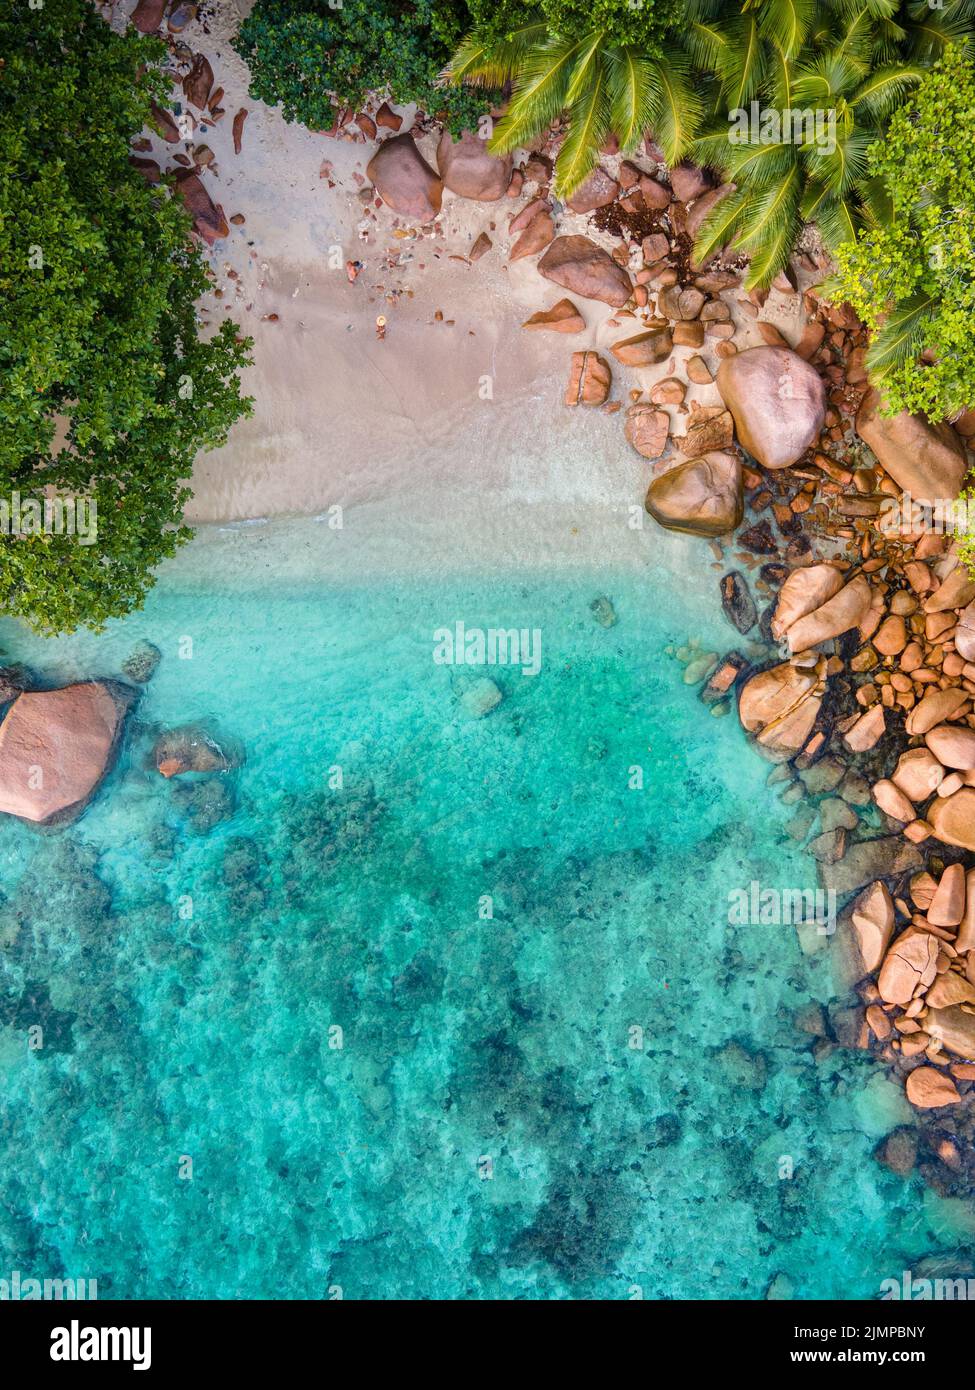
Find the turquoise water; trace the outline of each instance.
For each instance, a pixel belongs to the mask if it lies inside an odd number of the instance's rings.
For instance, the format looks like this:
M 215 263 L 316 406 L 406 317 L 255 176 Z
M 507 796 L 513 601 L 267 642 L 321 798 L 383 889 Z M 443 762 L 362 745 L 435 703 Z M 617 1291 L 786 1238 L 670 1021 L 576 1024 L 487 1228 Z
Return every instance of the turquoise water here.
M 720 650 L 734 645 L 709 588 L 663 600 L 655 572 L 420 581 L 189 584 L 173 565 L 140 614 L 100 636 L 45 643 L 4 625 L 0 648 L 50 680 L 116 673 L 138 639 L 151 639 L 164 657 L 133 718 L 119 765 L 78 824 L 46 835 L 9 820 L 0 825 L 0 1273 L 97 1278 L 101 1296 L 364 1298 L 763 1297 L 772 1277 L 786 1275 L 798 1297 L 864 1297 L 938 1243 L 922 1193 L 870 1159 L 877 1137 L 908 1116 L 873 1062 L 842 1050 L 817 1063 L 791 1015 L 812 996 L 830 997 L 823 955 L 803 956 L 792 927 L 728 927 L 727 894 L 733 886 L 813 884 L 809 866 L 781 829 L 786 817 L 733 718 L 711 718 L 664 649 L 693 634 Z M 492 669 L 504 700 L 480 720 L 466 714 L 461 697 L 485 672 L 433 664 L 433 629 L 455 623 L 541 629 L 541 674 Z M 146 762 L 158 728 L 206 719 L 246 747 L 246 762 L 231 774 L 163 780 Z M 612 599 L 619 622 L 602 628 L 588 606 L 600 594 Z M 46 1046 L 30 1051 L 26 1030 L 40 1021 Z

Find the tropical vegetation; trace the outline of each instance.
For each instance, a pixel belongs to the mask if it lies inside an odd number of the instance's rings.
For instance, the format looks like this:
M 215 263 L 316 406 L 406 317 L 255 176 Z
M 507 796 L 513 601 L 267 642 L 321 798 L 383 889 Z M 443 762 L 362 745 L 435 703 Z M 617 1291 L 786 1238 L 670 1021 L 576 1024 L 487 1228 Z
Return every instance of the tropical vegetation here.
M 612 135 L 627 152 L 651 129 L 670 165 L 687 156 L 717 168 L 734 190 L 721 200 L 703 226 L 696 247 L 701 260 L 730 243 L 750 257 L 749 285 L 768 285 L 785 264 L 806 222 L 815 221 L 828 247 L 835 248 L 889 215 L 883 189 L 867 170 L 867 150 L 882 132 L 885 121 L 950 44 L 968 35 L 972 0 L 950 0 L 939 10 L 921 0 L 741 0 L 686 0 L 680 12 L 646 5 L 632 12 L 625 6 L 558 7 L 557 17 L 540 9 L 507 31 L 474 28 L 449 65 L 452 83 L 512 84 L 512 100 L 493 134 L 493 148 L 501 153 L 528 142 L 564 112 L 569 123 L 556 169 L 556 192 L 569 197 L 595 166 L 600 146 Z M 728 139 L 744 114 L 751 120 L 747 140 Z M 793 112 L 821 118 L 799 122 L 785 117 Z M 783 118 L 768 124 L 760 118 L 769 111 Z
M 650 0 L 634 6 L 601 0 L 585 5 L 567 0 L 542 0 L 538 7 L 519 6 L 503 29 L 496 17 L 489 25 L 476 25 L 452 60 L 445 75 L 451 84 L 470 84 L 494 89 L 511 83 L 512 97 L 504 117 L 495 124 L 490 147 L 501 154 L 533 141 L 564 113 L 568 126 L 555 165 L 555 189 L 560 196 L 570 197 L 596 167 L 600 147 L 613 135 L 623 151 L 631 151 L 651 128 L 669 162 L 676 162 L 689 150 L 704 110 L 692 80 L 689 55 L 680 48 L 679 28 L 683 23 L 683 6 Z
M 747 0 L 731 23 L 698 18 L 692 26 L 691 43 L 699 64 L 712 71 L 718 86 L 713 127 L 693 144 L 697 160 L 717 165 L 734 188 L 705 223 L 697 244 L 697 255 L 705 258 L 730 241 L 751 257 L 748 285 L 767 285 L 784 266 L 805 224 L 813 221 L 830 251 L 856 237 L 861 229 L 883 224 L 891 213 L 886 191 L 869 171 L 867 151 L 882 133 L 886 120 L 952 43 L 968 33 L 968 21 L 957 2 L 937 11 L 922 0 L 900 7 L 896 0 Z M 758 129 L 748 143 L 730 143 L 728 115 L 754 102 L 763 110 L 822 113 L 827 122 L 782 128 L 777 139 Z
M 954 47 L 917 87 L 909 103 L 895 113 L 884 136 L 868 152 L 869 175 L 881 183 L 892 212 L 885 224 L 867 229 L 838 251 L 839 272 L 831 292 L 848 301 L 872 330 L 867 362 L 872 379 L 881 387 L 890 409 L 924 413 L 934 420 L 952 419 L 975 403 L 975 119 L 975 67 L 969 54 Z
M 199 331 L 194 302 L 208 286 L 203 260 L 189 240 L 189 216 L 165 186 L 151 187 L 129 161 L 129 141 L 146 126 L 152 100 L 166 102 L 170 86 L 159 67 L 166 48 L 135 33 L 116 34 L 86 0 L 45 0 L 42 8 L 10 7 L 0 13 L 0 366 L 0 496 L 8 520 L 0 537 L 0 609 L 48 632 L 101 624 L 140 605 L 153 581 L 153 569 L 190 535 L 181 520 L 193 460 L 199 450 L 220 444 L 248 404 L 240 395 L 238 372 L 248 352 L 229 321 L 204 340 Z M 15 497 L 82 497 L 97 509 L 97 534 L 83 545 L 72 534 L 10 534 Z
M 440 72 L 473 19 L 463 0 L 330 0 L 258 0 L 234 39 L 235 46 L 250 68 L 252 98 L 280 106 L 285 119 L 316 129 L 329 129 L 335 120 L 335 102 L 358 108 L 371 91 L 385 91 L 398 104 L 414 103 L 442 120 L 456 134 L 475 125 L 486 104 L 484 94 L 467 89 L 445 88 L 438 81 Z

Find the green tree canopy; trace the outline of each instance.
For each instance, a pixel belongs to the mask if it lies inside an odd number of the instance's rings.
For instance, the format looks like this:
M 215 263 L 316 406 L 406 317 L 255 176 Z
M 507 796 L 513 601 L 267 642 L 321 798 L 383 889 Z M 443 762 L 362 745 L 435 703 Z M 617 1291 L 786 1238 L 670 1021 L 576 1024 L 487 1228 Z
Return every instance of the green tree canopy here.
M 889 224 L 868 230 L 838 252 L 839 270 L 833 293 L 847 299 L 872 330 L 867 366 L 892 411 L 923 412 L 934 420 L 951 419 L 975 404 L 975 67 L 968 51 L 955 46 L 918 86 L 910 102 L 895 114 L 884 137 L 869 150 L 870 171 L 885 188 L 893 212 Z M 926 349 L 934 361 L 921 362 Z
M 47 632 L 96 625 L 140 606 L 153 582 L 153 569 L 190 535 L 181 518 L 188 491 L 184 485 L 199 450 L 222 444 L 232 423 L 250 407 L 240 394 L 238 372 L 248 352 L 230 321 L 208 340 L 201 338 L 194 303 L 209 285 L 200 250 L 190 242 L 188 215 L 166 186 L 150 187 L 129 161 L 129 140 L 146 125 L 152 99 L 166 104 L 170 84 L 158 67 L 166 51 L 158 40 L 114 33 L 86 0 L 47 0 L 39 10 L 16 0 L 0 10 L 0 456 L 0 501 L 54 492 L 92 498 L 97 506 L 97 540 L 88 546 L 65 534 L 13 538 L 0 532 L 0 610 Z
M 271 105 L 280 104 L 285 118 L 319 130 L 330 127 L 334 119 L 333 99 L 358 108 L 368 93 L 388 91 L 392 100 L 401 104 L 416 103 L 429 113 L 441 116 L 456 135 L 464 128 L 474 128 L 487 103 L 484 95 L 439 86 L 437 78 L 470 20 L 465 0 L 346 0 L 330 6 L 329 0 L 258 0 L 235 39 L 235 47 L 248 64 L 251 75 L 250 95 Z

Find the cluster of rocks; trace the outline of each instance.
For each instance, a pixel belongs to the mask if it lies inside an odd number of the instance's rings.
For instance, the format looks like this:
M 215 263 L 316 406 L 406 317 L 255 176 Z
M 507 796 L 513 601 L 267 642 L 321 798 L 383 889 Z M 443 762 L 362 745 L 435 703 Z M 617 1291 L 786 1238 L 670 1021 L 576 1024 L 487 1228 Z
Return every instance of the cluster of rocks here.
M 211 197 L 204 178 L 219 179 L 219 166 L 205 136 L 225 117 L 224 88 L 216 84 L 211 63 L 205 55 L 195 52 L 178 36 L 197 15 L 199 5 L 172 0 L 140 0 L 130 18 L 133 25 L 143 34 L 159 35 L 170 50 L 170 69 L 178 89 L 172 111 L 152 103 L 153 128 L 173 162 L 163 169 L 158 158 L 153 158 L 154 142 L 146 135 L 135 140 L 130 161 L 151 184 L 158 184 L 164 176 L 172 176 L 174 190 L 192 217 L 192 229 L 208 246 L 230 235 L 230 224 L 243 225 L 245 216 L 236 212 L 228 219 L 222 206 Z M 232 132 L 234 152 L 240 154 L 247 109 L 240 107 L 233 117 Z
M 860 965 L 872 977 L 859 991 L 866 1004 L 865 1023 L 889 1060 L 911 1064 L 906 1069 L 907 1096 L 918 1108 L 929 1109 L 957 1103 L 961 1098 L 957 1085 L 975 1080 L 975 926 L 975 871 L 955 862 L 945 868 L 938 879 L 925 870 L 912 875 L 906 895 L 894 899 L 883 881 L 874 882 L 855 902 L 850 915 L 852 938 Z M 893 937 L 898 920 L 903 929 Z
M 162 655 L 152 643 L 140 641 L 121 666 L 125 681 L 110 679 L 87 680 L 52 689 L 37 688 L 29 672 L 19 667 L 0 667 L 0 811 L 40 827 L 57 828 L 75 820 L 85 810 L 114 764 L 125 733 L 126 718 L 138 702 L 140 691 L 154 676 Z M 168 780 L 191 773 L 208 775 L 191 781 L 191 787 L 177 792 L 177 799 L 200 834 L 232 811 L 233 793 L 212 776 L 238 768 L 244 760 L 243 747 L 205 724 L 193 724 L 157 732 L 146 764 Z

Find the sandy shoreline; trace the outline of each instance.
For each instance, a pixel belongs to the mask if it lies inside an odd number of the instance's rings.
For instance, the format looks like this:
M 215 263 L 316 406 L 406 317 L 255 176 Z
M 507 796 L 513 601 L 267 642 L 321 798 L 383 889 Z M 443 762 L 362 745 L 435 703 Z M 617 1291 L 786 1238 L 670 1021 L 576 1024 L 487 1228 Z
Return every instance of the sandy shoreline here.
M 508 265 L 508 220 L 532 197 L 532 185 L 519 197 L 478 204 L 445 192 L 443 213 L 432 228 L 414 229 L 384 206 L 368 219 L 358 195 L 376 142 L 336 140 L 285 122 L 279 113 L 247 97 L 248 71 L 229 42 L 251 0 L 221 0 L 206 33 L 196 21 L 179 36 L 188 47 L 208 55 L 227 116 L 195 138 L 213 148 L 218 172 L 204 171 L 206 186 L 228 216 L 242 212 L 247 220 L 208 253 L 221 296 L 209 296 L 201 308 L 210 323 L 229 312 L 254 341 L 254 364 L 245 374 L 244 387 L 255 399 L 254 416 L 234 427 L 227 446 L 197 459 L 186 517 L 192 525 L 321 514 L 341 506 L 346 536 L 357 535 L 356 564 L 431 569 L 462 558 L 465 564 L 605 563 L 609 559 L 646 563 L 647 543 L 627 525 L 633 508 L 640 509 L 654 470 L 623 439 L 622 417 L 563 406 L 571 352 L 608 346 L 622 331 L 610 307 L 582 299 L 587 330 L 574 336 L 524 332 L 520 323 L 561 296 L 538 272 L 533 257 Z M 628 388 L 646 387 L 693 354 L 678 347 L 669 364 L 617 373 L 612 397 L 626 405 Z M 596 232 L 589 217 L 565 211 L 558 217 L 559 232 L 584 232 L 610 249 L 615 241 Z M 494 247 L 473 266 L 463 259 L 479 233 L 487 231 Z M 231 123 L 240 107 L 248 109 L 240 156 L 233 154 Z M 693 387 L 689 399 L 716 404 L 715 387 Z M 427 159 L 435 163 L 436 135 L 417 142 Z M 354 284 L 347 279 L 346 260 L 364 263 Z M 376 316 L 388 319 L 385 341 L 377 341 Z M 747 320 L 738 339 L 761 341 Z M 179 148 L 153 141 L 161 157 Z M 653 549 L 675 549 L 658 534 Z M 775 319 L 775 295 L 763 316 Z M 407 130 L 413 109 L 401 108 Z

